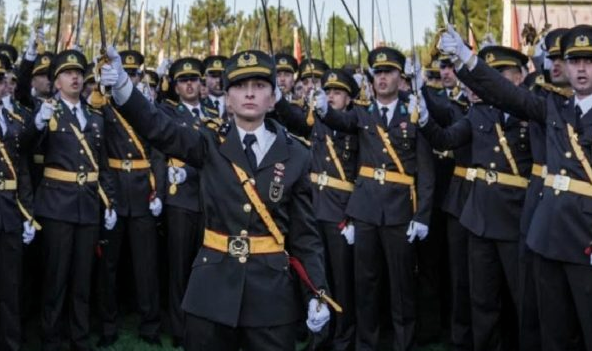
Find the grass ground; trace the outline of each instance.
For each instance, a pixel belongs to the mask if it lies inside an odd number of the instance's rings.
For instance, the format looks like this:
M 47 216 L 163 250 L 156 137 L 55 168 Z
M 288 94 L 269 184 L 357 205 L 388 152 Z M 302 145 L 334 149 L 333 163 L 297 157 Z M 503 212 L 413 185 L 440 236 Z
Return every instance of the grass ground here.
M 163 344 L 162 348 L 148 345 L 140 340 L 136 331 L 138 323 L 138 319 L 136 315 L 127 315 L 124 319 L 120 329 L 119 340 L 112 347 L 101 349 L 101 351 L 178 351 L 183 349 L 172 347 L 172 339 L 164 332 L 161 337 Z M 26 329 L 26 342 L 22 351 L 37 351 L 41 349 L 40 345 L 39 334 L 40 329 L 38 325 L 34 323 L 30 323 Z M 418 349 L 418 351 L 447 351 L 450 349 L 444 344 L 431 344 Z M 98 340 L 98 335 L 94 332 L 91 338 L 93 346 Z M 68 350 L 68 343 L 64 341 L 62 350 Z M 305 345 L 299 345 L 296 350 L 303 350 Z

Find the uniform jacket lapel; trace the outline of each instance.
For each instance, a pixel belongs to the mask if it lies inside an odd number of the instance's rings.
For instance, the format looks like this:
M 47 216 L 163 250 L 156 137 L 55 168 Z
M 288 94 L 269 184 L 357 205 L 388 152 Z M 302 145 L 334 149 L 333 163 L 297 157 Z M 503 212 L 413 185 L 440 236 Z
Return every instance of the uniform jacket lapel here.
M 270 131 L 276 134 L 276 138 L 274 142 L 268 151 L 259 165 L 257 170 L 260 170 L 278 163 L 282 163 L 289 158 L 289 154 L 287 146 L 286 134 L 283 131 L 281 127 L 274 121 L 266 118 L 265 122 L 266 128 Z
M 225 140 L 220 146 L 220 153 L 230 161 L 237 165 L 250 175 L 253 176 L 253 171 L 252 171 L 245 154 L 242 141 L 240 139 L 236 125 L 233 121 L 230 125 L 229 131 L 225 138 Z

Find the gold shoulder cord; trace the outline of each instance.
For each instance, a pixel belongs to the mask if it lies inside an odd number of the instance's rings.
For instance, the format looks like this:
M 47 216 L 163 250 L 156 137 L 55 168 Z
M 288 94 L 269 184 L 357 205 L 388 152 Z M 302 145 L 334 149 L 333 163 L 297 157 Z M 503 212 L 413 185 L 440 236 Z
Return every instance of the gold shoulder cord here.
M 505 156 L 511 167 L 513 174 L 519 176 L 519 173 L 517 165 L 513 156 L 510 148 L 507 142 L 507 140 L 499 123 L 495 123 L 495 126 L 496 132 L 498 136 L 499 142 L 501 146 Z

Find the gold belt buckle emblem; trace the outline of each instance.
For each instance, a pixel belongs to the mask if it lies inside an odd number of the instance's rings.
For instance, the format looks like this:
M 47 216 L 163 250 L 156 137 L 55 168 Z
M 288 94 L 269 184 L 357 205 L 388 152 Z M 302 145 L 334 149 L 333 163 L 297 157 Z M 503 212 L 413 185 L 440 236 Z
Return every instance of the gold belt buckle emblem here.
M 240 263 L 245 263 L 249 255 L 250 249 L 250 242 L 248 237 L 234 236 L 228 237 L 228 252 L 231 257 L 238 258 Z
M 383 185 L 386 177 L 386 170 L 383 168 L 375 168 L 374 171 L 373 178 L 378 181 L 379 181 L 380 184 Z
M 554 179 L 553 180 L 553 188 L 557 191 L 568 191 L 570 186 L 571 178 L 566 176 L 560 175 L 555 175 Z
M 122 160 L 121 165 L 122 169 L 128 172 L 131 172 L 132 166 L 132 160 L 126 159 L 127 160 Z
M 488 185 L 490 185 L 497 182 L 498 177 L 497 172 L 491 170 L 487 170 L 485 174 L 485 179 Z
M 87 174 L 83 172 L 81 172 L 77 174 L 76 181 L 80 186 L 84 185 L 87 181 Z

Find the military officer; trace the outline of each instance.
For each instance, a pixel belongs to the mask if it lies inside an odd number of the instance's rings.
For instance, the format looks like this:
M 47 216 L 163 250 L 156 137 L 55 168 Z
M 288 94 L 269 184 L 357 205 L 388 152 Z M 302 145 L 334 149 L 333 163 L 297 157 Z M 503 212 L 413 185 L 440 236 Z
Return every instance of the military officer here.
M 295 324 L 299 318 L 301 306 L 298 296 L 298 284 L 289 268 L 290 261 L 301 275 L 303 270 L 286 252 L 300 261 L 310 277 L 309 288 L 305 293 L 309 306 L 307 324 L 312 331 L 319 331 L 329 319 L 328 307 L 319 298 L 326 300 L 326 294 L 319 290 L 326 288 L 323 258 L 322 242 L 316 230 L 311 202 L 310 171 L 310 154 L 301 143 L 291 138 L 277 122 L 264 119 L 265 113 L 274 105 L 275 69 L 272 58 L 262 52 L 252 51 L 238 53 L 229 59 L 224 74 L 224 87 L 228 102 L 236 114 L 235 119 L 218 130 L 184 128 L 146 102 L 142 96 L 133 90 L 117 59 L 118 55 L 110 47 L 108 54 L 112 62 L 103 68 L 102 80 L 114 86 L 113 97 L 122 113 L 139 133 L 167 154 L 185 161 L 199 169 L 205 221 L 204 242 L 194 262 L 183 306 L 187 314 L 185 347 L 189 350 L 284 350 L 295 348 Z
M 295 80 L 295 75 L 298 69 L 298 64 L 296 60 L 293 56 L 289 54 L 279 53 L 274 56 L 276 66 L 277 76 L 277 85 L 284 97 L 288 102 L 292 101 L 292 94 L 294 86 Z
M 112 229 L 117 219 L 112 181 L 108 168 L 103 119 L 99 112 L 91 108 L 80 99 L 83 83 L 83 76 L 86 66 L 86 59 L 79 51 L 65 50 L 56 55 L 51 62 L 49 74 L 60 96 L 60 100 L 56 102 L 44 102 L 35 117 L 35 128 L 39 131 L 45 153 L 44 162 L 44 174 L 35 195 L 35 212 L 43 226 L 43 254 L 44 274 L 42 327 L 43 331 L 43 350 L 60 350 L 61 336 L 60 319 L 66 298 L 69 291 L 69 324 L 71 348 L 77 350 L 89 350 L 89 303 L 91 283 L 91 274 L 95 246 L 98 242 L 101 219 L 101 206 L 104 207 L 105 228 Z
M 161 344 L 159 336 L 160 321 L 159 298 L 156 219 L 162 211 L 162 200 L 165 195 L 165 167 L 163 155 L 152 148 L 142 139 L 136 133 L 119 113 L 109 105 L 104 105 L 103 112 L 105 139 L 109 166 L 114 176 L 118 222 L 112 230 L 103 230 L 100 237 L 105 243 L 98 264 L 97 282 L 99 309 L 102 324 L 101 337 L 96 346 L 105 347 L 112 345 L 118 338 L 117 318 L 118 314 L 117 293 L 117 276 L 123 241 L 128 239 L 131 253 L 137 305 L 141 318 L 139 329 L 140 337 L 149 344 Z M 121 51 L 121 59 L 124 67 L 135 87 L 141 79 L 139 72 L 144 59 L 139 52 L 132 50 Z
M 310 59 L 303 59 L 299 66 L 298 71 L 298 80 L 302 82 L 303 86 L 303 95 L 308 99 L 311 92 L 317 89 L 321 88 L 321 79 L 325 71 L 329 69 L 329 66 L 323 61 L 319 59 L 312 58 Z
M 434 150 L 436 169 L 436 200 L 445 216 L 442 220 L 447 241 L 448 253 L 448 264 L 451 289 L 450 326 L 452 346 L 459 350 L 472 350 L 473 338 L 471 330 L 471 313 L 469 287 L 469 272 L 468 249 L 469 231 L 459 221 L 462 211 L 470 190 L 472 183 L 466 180 L 463 174 L 463 170 L 471 166 L 471 145 L 466 145 L 454 150 Z M 436 60 L 432 70 L 439 77 L 447 77 L 437 84 L 429 82 L 422 87 L 422 93 L 429 111 L 435 122 L 442 127 L 448 127 L 464 117 L 468 107 L 466 95 L 458 92 L 459 83 L 451 67 L 452 63 L 449 57 L 441 56 Z M 442 256 L 433 250 L 420 253 L 429 268 L 432 264 L 441 265 L 441 261 L 434 258 Z M 435 267 L 429 272 L 437 276 L 426 275 L 429 279 L 424 279 L 425 284 L 429 286 L 429 281 L 437 281 L 439 272 Z M 425 302 L 433 308 L 438 307 L 437 303 L 431 302 L 430 299 L 438 300 L 438 296 L 423 297 Z M 437 328 L 434 323 L 430 323 L 432 334 Z M 424 313 L 424 318 L 430 318 L 431 314 Z M 437 250 L 443 243 L 436 242 Z M 449 170 L 450 162 L 452 160 L 452 169 Z M 420 282 L 421 280 L 421 267 L 420 263 Z M 434 211 L 439 213 L 440 209 Z
M 174 345 L 181 346 L 183 341 L 185 312 L 180 308 L 191 270 L 191 265 L 203 241 L 203 210 L 200 198 L 199 177 L 197 168 L 190 166 L 179 160 L 171 157 L 167 161 L 168 166 L 167 191 L 165 202 L 165 208 L 168 238 L 169 274 L 169 316 Z M 176 60 L 169 69 L 169 76 L 172 80 L 174 90 L 179 97 L 179 101 L 166 100 L 158 106 L 165 114 L 169 116 L 179 125 L 185 128 L 197 130 L 206 127 L 205 121 L 210 114 L 200 102 L 199 87 L 199 81 L 203 67 L 202 62 L 195 58 L 188 57 Z
M 218 111 L 217 117 L 224 118 L 224 114 L 226 106 L 225 97 L 223 87 L 222 77 L 227 57 L 220 55 L 214 55 L 207 57 L 204 61 L 205 71 L 205 82 L 208 89 L 208 96 L 202 96 L 203 102 L 208 108 L 212 108 Z
M 590 244 L 591 240 L 589 207 L 592 202 L 590 162 L 592 90 L 592 25 L 577 25 L 562 35 L 560 41 L 561 55 L 565 61 L 565 74 L 575 95 L 568 99 L 556 93 L 541 97 L 510 84 L 473 55 L 464 45 L 458 34 L 451 28 L 443 35 L 440 49 L 457 57 L 457 75 L 482 97 L 502 108 L 521 114 L 526 118 L 546 125 L 546 163 L 548 171 L 539 203 L 533 215 L 526 240 L 528 247 L 534 251 L 534 274 L 537 296 L 543 350 L 563 350 L 567 348 L 592 350 L 592 301 L 589 288 L 592 284 L 592 274 Z
M 28 172 L 28 166 L 22 138 L 23 133 L 28 126 L 24 118 L 1 107 L 0 114 L 0 282 L 0 303 L 2 307 L 0 311 L 0 350 L 15 351 L 21 350 L 22 337 L 21 328 L 21 295 L 23 243 L 29 244 L 35 236 L 36 228 L 40 228 L 31 217 L 33 197 L 32 187 Z M 4 90 L 6 70 L 11 66 L 10 58 L 0 53 L 0 89 Z
M 416 126 L 411 119 L 411 113 L 415 108 L 416 100 L 399 93 L 398 88 L 402 70 L 405 65 L 405 56 L 395 49 L 384 47 L 372 50 L 367 61 L 374 72 L 373 85 L 377 100 L 368 107 L 355 107 L 351 111 L 341 112 L 327 106 L 325 94 L 321 91 L 317 93 L 315 106 L 324 123 L 333 129 L 344 132 L 357 134 L 359 141 L 358 162 L 360 166 L 353 192 L 349 200 L 345 214 L 354 219 L 355 235 L 354 254 L 355 258 L 354 269 L 356 280 L 355 294 L 357 323 L 356 350 L 373 350 L 377 349 L 381 309 L 381 287 L 388 283 L 390 296 L 390 307 L 389 315 L 394 331 L 393 347 L 398 350 L 408 350 L 413 347 L 415 334 L 415 278 L 416 256 L 414 242 L 416 238 L 423 239 L 427 236 L 432 204 L 434 176 L 432 153 L 426 140 L 419 134 Z
M 460 222 L 472 233 L 469 237 L 469 264 L 471 268 L 470 286 L 473 330 L 475 350 L 514 349 L 516 340 L 510 339 L 506 345 L 501 321 L 503 312 L 508 311 L 511 317 L 509 327 L 515 330 L 516 314 L 518 306 L 518 257 L 519 221 L 532 165 L 532 158 L 528 136 L 528 123 L 483 103 L 472 105 L 467 118 L 461 119 L 447 129 L 441 129 L 436 123 L 428 122 L 421 130 L 435 147 L 451 149 L 470 144 L 472 148 L 472 166 L 466 170 L 465 179 L 474 182 L 460 217 Z M 501 72 L 508 80 L 517 85 L 521 84 L 523 79 L 522 68 L 529 59 L 520 52 L 500 46 L 489 46 L 479 51 L 479 56 L 487 60 L 488 64 Z M 508 288 L 512 301 L 504 301 L 504 293 Z

